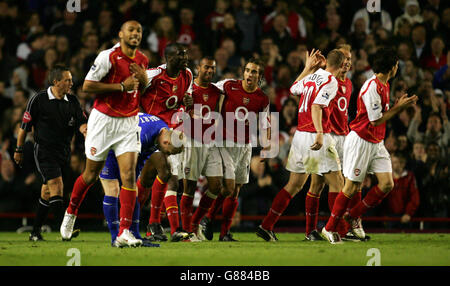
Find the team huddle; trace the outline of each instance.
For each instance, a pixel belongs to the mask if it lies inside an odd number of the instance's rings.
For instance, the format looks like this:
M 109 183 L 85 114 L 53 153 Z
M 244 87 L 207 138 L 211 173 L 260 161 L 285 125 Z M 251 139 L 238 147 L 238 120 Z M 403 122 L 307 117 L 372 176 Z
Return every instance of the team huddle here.
M 142 36 L 142 26 L 134 20 L 123 24 L 119 33 L 120 42 L 113 47 L 100 53 L 85 78 L 82 90 L 95 95 L 94 107 L 87 121 L 79 106 L 72 109 L 76 123 L 71 125 L 67 134 L 72 135 L 78 130 L 85 135 L 86 168 L 74 184 L 69 204 L 63 215 L 60 231 L 63 240 L 70 240 L 80 233 L 74 228 L 79 209 L 89 188 L 100 178 L 104 191 L 103 210 L 111 235 L 111 245 L 115 247 L 159 247 L 155 242 L 168 240 L 161 223 L 161 213 L 164 208 L 170 225 L 170 240 L 195 242 L 213 238 L 212 222 L 221 208 L 223 218 L 219 237 L 219 241 L 236 241 L 229 231 L 238 206 L 238 198 L 241 187 L 249 181 L 250 165 L 253 145 L 251 138 L 255 125 L 251 118 L 258 118 L 256 129 L 263 134 L 264 150 L 271 150 L 271 119 L 268 98 L 259 86 L 264 73 L 264 64 L 258 59 L 252 58 L 245 63 L 242 80 L 228 79 L 213 83 L 216 62 L 213 58 L 203 57 L 196 67 L 196 78 L 189 68 L 186 48 L 179 44 L 169 44 L 164 50 L 165 64 L 148 70 L 148 60 L 138 49 Z M 392 50 L 379 48 L 372 68 L 375 74 L 365 82 L 358 95 L 356 118 L 348 125 L 348 105 L 353 86 L 346 75 L 351 68 L 351 46 L 343 45 L 328 53 L 326 58 L 316 49 L 307 54 L 304 68 L 291 87 L 290 92 L 299 98 L 298 124 L 292 143 L 286 168 L 290 173 L 289 181 L 274 198 L 272 206 L 256 231 L 256 235 L 267 241 L 278 240 L 272 229 L 294 196 L 301 190 L 311 174 L 311 183 L 305 201 L 306 225 L 305 239 L 312 241 L 325 239 L 333 244 L 341 243 L 343 239 L 367 240 L 360 218 L 368 209 L 377 206 L 393 187 L 392 168 L 389 154 L 384 146 L 386 122 L 396 114 L 417 101 L 417 97 L 404 95 L 389 109 L 389 80 L 395 76 L 398 66 L 398 59 Z M 39 168 L 39 162 L 49 162 L 50 155 L 40 157 L 35 149 L 35 160 L 44 181 L 37 217 L 29 240 L 41 240 L 40 228 L 46 215 L 45 202 L 58 200 L 58 209 L 62 207 L 62 189 L 61 168 L 66 160 L 50 160 L 55 164 Z M 36 135 L 39 126 L 34 104 L 28 103 L 14 157 L 18 165 L 22 159 L 21 147 L 26 133 L 34 125 Z M 71 88 L 70 70 L 62 69 L 60 75 L 55 77 L 50 88 L 39 96 L 62 98 Z M 326 183 L 329 189 L 328 200 L 331 216 L 320 232 L 317 228 L 320 195 Z M 150 197 L 151 203 L 146 235 L 142 237 L 139 232 L 140 210 Z M 379 184 L 361 199 L 361 184 L 367 174 L 375 174 Z M 206 177 L 208 188 L 203 194 L 195 211 L 193 204 L 197 181 L 202 176 Z M 177 195 L 181 183 L 183 194 L 178 206 Z

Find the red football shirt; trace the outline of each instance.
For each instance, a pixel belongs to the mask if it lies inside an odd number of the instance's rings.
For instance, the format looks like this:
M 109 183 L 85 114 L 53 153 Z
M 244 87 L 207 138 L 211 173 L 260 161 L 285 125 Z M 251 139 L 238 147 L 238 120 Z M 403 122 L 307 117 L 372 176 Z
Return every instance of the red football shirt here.
M 157 116 L 167 123 L 170 127 L 174 127 L 178 125 L 178 118 L 176 114 L 182 104 L 185 94 L 192 94 L 192 85 L 193 79 L 192 72 L 188 69 L 182 70 L 177 78 L 172 78 L 167 75 L 166 69 L 166 65 L 161 65 L 156 68 L 148 69 L 147 74 L 149 82 L 145 91 L 141 97 L 141 105 L 146 113 Z
M 223 124 L 224 130 L 223 139 L 234 142 L 247 144 L 250 143 L 250 136 L 255 134 L 250 134 L 250 124 L 252 128 L 259 126 L 259 122 L 263 123 L 261 127 L 266 129 L 270 127 L 269 108 L 269 100 L 263 91 L 259 88 L 253 92 L 246 92 L 243 87 L 241 80 L 226 79 L 215 84 L 225 95 L 225 99 L 223 103 L 221 112 L 223 117 Z M 262 119 L 257 120 L 258 116 L 262 116 Z M 251 122 L 251 120 L 255 120 L 257 122 Z
M 139 65 L 148 66 L 148 60 L 146 56 L 138 50 L 134 57 L 130 58 L 123 53 L 120 47 L 120 44 L 116 44 L 113 48 L 100 52 L 90 70 L 86 76 L 85 80 L 106 83 L 119 83 L 123 81 L 131 75 L 129 67 L 131 63 L 135 63 Z M 93 107 L 104 114 L 114 117 L 128 117 L 137 115 L 139 108 L 139 101 L 140 93 L 138 89 L 137 91 L 111 92 L 98 94 L 96 95 Z
M 348 118 L 348 104 L 349 104 L 352 91 L 352 83 L 350 79 L 347 78 L 344 80 L 337 79 L 338 84 L 338 88 L 336 96 L 330 105 L 331 111 L 329 121 L 331 130 L 334 134 L 339 135 L 346 135 L 349 133 Z
M 210 83 L 207 87 L 201 87 L 194 82 L 192 96 L 193 98 L 194 106 L 188 110 L 190 117 L 191 115 L 190 123 L 190 127 L 184 126 L 184 130 L 185 134 L 192 138 L 195 138 L 197 141 L 207 143 L 214 139 L 214 127 L 213 127 L 215 119 L 212 115 L 220 98 L 220 90 L 214 85 Z M 208 134 L 204 135 L 207 129 Z
M 389 83 L 385 85 L 379 81 L 377 77 L 374 75 L 364 83 L 359 94 L 357 101 L 357 114 L 354 120 L 350 124 L 350 128 L 358 134 L 364 140 L 374 143 L 378 143 L 384 140 L 386 129 L 386 122 L 377 126 L 372 125 L 370 122 L 380 119 L 383 115 L 383 112 L 389 111 L 389 94 L 390 90 Z
M 307 76 L 301 80 L 293 84 L 290 91 L 293 95 L 300 96 L 299 104 L 298 121 L 297 130 L 300 131 L 316 133 L 312 118 L 311 109 L 313 104 L 323 105 L 322 114 L 322 123 L 323 133 L 330 133 L 331 129 L 329 123 L 329 117 L 330 111 L 328 107 L 336 95 L 338 84 L 334 76 L 330 73 L 322 69 L 318 69 L 316 72 Z

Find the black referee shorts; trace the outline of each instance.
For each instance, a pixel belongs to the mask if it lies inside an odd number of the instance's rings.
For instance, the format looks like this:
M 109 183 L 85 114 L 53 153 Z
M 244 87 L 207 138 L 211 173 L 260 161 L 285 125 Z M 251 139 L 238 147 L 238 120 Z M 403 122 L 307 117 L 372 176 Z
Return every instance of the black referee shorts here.
M 34 157 L 37 168 L 42 177 L 44 185 L 50 180 L 62 176 L 66 173 L 67 170 L 70 166 L 70 153 L 66 155 L 66 152 L 63 152 L 46 148 L 35 142 L 34 149 Z

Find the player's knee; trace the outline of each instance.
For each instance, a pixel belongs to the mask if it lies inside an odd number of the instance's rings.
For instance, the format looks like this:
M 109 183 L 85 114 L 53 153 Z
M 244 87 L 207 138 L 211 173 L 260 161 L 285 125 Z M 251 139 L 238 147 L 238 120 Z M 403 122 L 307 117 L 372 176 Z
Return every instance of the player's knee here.
M 126 170 L 121 170 L 121 174 L 120 174 L 122 182 L 125 185 L 134 185 L 135 177 L 135 170 L 133 169 L 130 169 Z
M 161 171 L 160 173 L 159 171 L 157 175 L 160 180 L 164 182 L 168 182 L 170 178 L 171 175 L 170 172 L 166 171 Z
M 221 190 L 223 186 L 221 182 L 219 181 L 215 182 L 208 182 L 209 187 L 209 191 L 213 194 L 215 195 L 219 194 L 219 193 Z
M 171 190 L 178 191 L 179 185 L 178 181 L 178 177 L 173 175 L 169 177 L 168 182 L 168 190 Z

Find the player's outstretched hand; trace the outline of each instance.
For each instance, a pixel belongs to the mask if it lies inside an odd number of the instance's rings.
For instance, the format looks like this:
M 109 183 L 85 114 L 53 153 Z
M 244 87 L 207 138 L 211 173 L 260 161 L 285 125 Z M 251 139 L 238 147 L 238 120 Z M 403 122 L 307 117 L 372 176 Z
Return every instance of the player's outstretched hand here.
M 323 134 L 321 133 L 317 133 L 316 136 L 314 144 L 310 146 L 311 150 L 315 150 L 314 151 L 320 150 L 323 145 Z
M 145 67 L 143 66 L 141 66 L 135 63 L 131 63 L 129 67 L 131 72 L 132 72 L 139 81 L 140 85 L 145 87 L 147 85 L 148 79 Z
M 137 79 L 135 74 L 133 72 L 133 74 L 123 81 L 123 84 L 126 92 L 127 91 L 137 90 L 139 86 L 139 80 Z
M 415 95 L 414 95 L 410 97 L 405 93 L 397 100 L 396 105 L 398 105 L 400 107 L 405 108 L 416 103 L 418 99 L 419 98 Z

